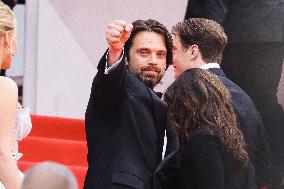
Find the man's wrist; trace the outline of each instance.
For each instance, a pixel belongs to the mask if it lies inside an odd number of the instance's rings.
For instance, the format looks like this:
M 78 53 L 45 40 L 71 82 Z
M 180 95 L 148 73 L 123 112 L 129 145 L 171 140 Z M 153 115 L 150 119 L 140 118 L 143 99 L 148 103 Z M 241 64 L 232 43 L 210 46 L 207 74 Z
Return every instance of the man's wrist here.
M 118 49 L 111 47 L 113 46 L 109 46 L 109 52 L 111 52 L 115 54 L 119 54 L 119 56 L 122 52 L 123 50 L 123 46 L 122 48 L 116 48 Z
M 115 49 L 110 46 L 108 51 L 107 60 L 107 66 L 109 67 L 111 66 L 121 58 L 123 50 L 123 48 L 119 49 Z
M 122 61 L 124 54 L 124 47 L 122 50 L 122 54 L 121 54 L 119 59 L 111 65 L 109 66 L 107 62 L 105 64 L 105 72 L 103 73 L 107 74 L 118 66 L 118 64 Z M 106 55 L 106 59 L 108 59 L 109 52 L 109 48 Z

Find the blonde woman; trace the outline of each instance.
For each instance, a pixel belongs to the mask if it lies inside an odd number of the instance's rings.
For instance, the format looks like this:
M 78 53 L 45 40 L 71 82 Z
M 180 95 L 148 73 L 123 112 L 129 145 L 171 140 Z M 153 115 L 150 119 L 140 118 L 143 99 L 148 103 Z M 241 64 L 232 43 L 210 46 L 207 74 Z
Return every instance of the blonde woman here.
M 6 188 L 9 189 L 17 189 L 21 187 L 23 175 L 19 170 L 17 166 L 17 160 L 22 156 L 18 151 L 17 141 L 25 137 L 31 131 L 31 122 L 28 109 L 21 107 L 18 102 L 18 92 L 16 83 L 9 78 L 0 76 L 0 189 Z M 10 68 L 14 55 L 17 49 L 16 19 L 16 18 L 11 9 L 0 1 L 0 68 L 5 70 Z

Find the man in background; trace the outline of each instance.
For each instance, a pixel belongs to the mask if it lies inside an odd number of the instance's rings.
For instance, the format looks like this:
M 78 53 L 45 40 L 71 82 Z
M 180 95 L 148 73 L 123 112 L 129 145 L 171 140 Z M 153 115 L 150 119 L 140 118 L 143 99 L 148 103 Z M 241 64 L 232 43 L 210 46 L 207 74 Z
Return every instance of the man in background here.
M 186 70 L 194 68 L 199 68 L 207 70 L 218 76 L 218 77 L 230 93 L 240 129 L 243 133 L 248 149 L 249 156 L 251 161 L 248 166 L 248 178 L 249 185 L 253 188 L 256 183 L 259 188 L 268 186 L 270 171 L 270 156 L 266 134 L 259 114 L 250 98 L 243 90 L 230 80 L 226 76 L 219 65 L 223 50 L 224 50 L 227 43 L 227 37 L 221 25 L 214 21 L 202 18 L 192 18 L 176 24 L 173 28 L 173 65 L 176 78 Z
M 275 0 L 271 1 L 263 0 L 239 0 L 235 1 L 225 0 L 217 0 L 213 1 L 207 0 L 189 0 L 186 12 L 185 19 L 197 17 L 202 18 L 212 19 L 223 25 L 228 38 L 228 44 L 224 52 L 221 66 L 228 77 L 245 91 L 252 99 L 261 115 L 266 130 L 269 138 L 271 151 L 272 163 L 272 182 L 273 188 L 277 188 L 279 184 L 284 179 L 284 140 L 282 139 L 284 135 L 284 113 L 282 107 L 278 102 L 277 95 L 278 87 L 281 76 L 284 54 L 284 4 L 282 0 Z

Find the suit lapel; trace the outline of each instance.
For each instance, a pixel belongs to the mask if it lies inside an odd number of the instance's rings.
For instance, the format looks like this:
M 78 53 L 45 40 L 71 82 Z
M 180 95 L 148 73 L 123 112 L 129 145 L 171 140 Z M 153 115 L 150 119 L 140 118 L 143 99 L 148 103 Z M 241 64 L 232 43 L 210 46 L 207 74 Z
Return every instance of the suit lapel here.
M 149 87 L 148 89 L 152 99 L 152 109 L 153 117 L 155 124 L 155 126 L 157 137 L 158 159 L 160 162 L 162 158 L 161 153 L 162 155 L 162 153 L 164 141 L 164 137 L 166 126 L 167 106 L 165 102 L 161 100 L 159 96 L 152 90 Z M 159 93 L 159 95 L 162 95 L 162 93 Z

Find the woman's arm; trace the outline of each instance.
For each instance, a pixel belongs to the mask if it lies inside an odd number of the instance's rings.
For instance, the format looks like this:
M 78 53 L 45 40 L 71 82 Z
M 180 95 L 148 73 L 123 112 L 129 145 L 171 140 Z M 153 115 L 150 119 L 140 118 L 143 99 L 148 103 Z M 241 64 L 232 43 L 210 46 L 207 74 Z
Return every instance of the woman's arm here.
M 1 181 L 7 189 L 17 189 L 21 187 L 21 179 L 18 173 L 18 169 L 16 161 L 12 159 L 12 149 L 14 137 L 13 135 L 14 133 L 16 110 L 18 102 L 18 94 L 17 85 L 12 80 L 8 78 L 0 77 L 0 135 L 0 179 Z

